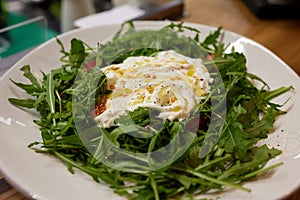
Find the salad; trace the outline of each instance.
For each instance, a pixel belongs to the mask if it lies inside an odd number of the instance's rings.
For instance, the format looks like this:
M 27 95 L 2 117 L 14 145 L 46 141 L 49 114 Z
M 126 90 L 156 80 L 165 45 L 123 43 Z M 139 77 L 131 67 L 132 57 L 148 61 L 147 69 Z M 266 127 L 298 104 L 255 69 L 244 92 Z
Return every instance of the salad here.
M 278 149 L 256 144 L 261 140 L 267 138 L 277 117 L 286 113 L 279 108 L 283 105 L 272 103 L 273 99 L 294 88 L 290 86 L 271 90 L 263 80 L 255 75 L 247 72 L 245 56 L 232 49 L 228 52 L 228 45 L 222 43 L 222 29 L 218 28 L 202 41 L 199 40 L 200 31 L 180 23 L 172 23 L 159 30 L 137 30 L 132 22 L 123 24 L 111 41 L 93 48 L 76 38 L 71 40 L 71 50 L 66 50 L 61 42 L 57 39 L 60 46 L 62 66 L 46 74 L 42 72 L 41 78 L 36 76 L 28 64 L 20 68 L 30 83 L 11 82 L 33 97 L 28 99 L 9 98 L 10 103 L 16 106 L 36 110 L 41 117 L 33 122 L 40 126 L 42 141 L 34 141 L 28 146 L 38 152 L 55 156 L 64 162 L 72 174 L 76 168 L 88 174 L 96 181 L 108 184 L 116 193 L 129 199 L 168 199 L 195 198 L 199 195 L 212 191 L 221 191 L 230 188 L 251 192 L 243 183 L 283 164 L 280 162 L 266 167 L 267 162 L 282 152 Z M 107 109 L 107 100 L 113 96 L 116 84 L 111 84 L 110 75 L 103 70 L 108 66 L 120 66 L 130 59 L 150 59 L 169 51 L 176 51 L 176 56 L 190 60 L 200 59 L 209 75 L 209 90 L 201 93 L 183 117 L 166 118 L 158 117 L 162 111 L 152 106 L 138 106 L 133 109 L 127 107 L 107 126 L 103 122 L 97 123 L 97 117 L 102 115 Z M 194 37 L 186 36 L 183 31 L 194 32 Z M 166 84 L 179 82 L 177 80 L 171 80 L 172 74 Z M 142 94 L 153 91 L 149 88 L 138 94 Z M 167 90 L 160 88 L 160 91 L 165 91 L 162 96 L 167 96 Z M 123 31 L 128 25 L 129 31 Z M 195 73 L 188 70 L 183 73 Z M 193 65 L 186 65 L 189 70 Z

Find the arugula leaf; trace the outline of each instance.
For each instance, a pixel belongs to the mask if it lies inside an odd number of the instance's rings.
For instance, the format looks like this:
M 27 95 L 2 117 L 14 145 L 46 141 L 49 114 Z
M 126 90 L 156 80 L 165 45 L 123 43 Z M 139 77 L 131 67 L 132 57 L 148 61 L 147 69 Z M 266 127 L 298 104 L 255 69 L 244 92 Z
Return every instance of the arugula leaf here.
M 69 60 L 71 64 L 77 68 L 79 68 L 87 55 L 85 52 L 85 48 L 83 44 L 80 40 L 74 38 L 74 39 L 71 40 L 71 48 L 69 56 Z
M 246 173 L 249 173 L 249 171 L 254 171 L 258 169 L 263 167 L 271 158 L 273 158 L 281 153 L 281 151 L 274 148 L 270 149 L 265 145 L 262 145 L 264 146 L 253 148 L 249 153 L 252 157 L 250 161 L 241 163 L 238 163 L 226 171 L 218 178 L 222 180 L 230 178 L 232 179 L 236 179 L 237 174 L 242 175 Z
M 205 48 L 210 49 L 209 46 L 211 45 L 215 45 L 215 47 L 217 43 L 221 33 L 221 29 L 223 28 L 219 27 L 217 30 L 207 36 L 203 42 L 201 42 L 201 45 Z
M 27 108 L 34 108 L 35 100 L 31 99 L 22 99 L 10 98 L 8 99 L 10 103 L 16 106 Z
M 44 78 L 45 82 L 46 90 L 46 97 L 45 97 L 47 102 L 49 105 L 51 113 L 55 113 L 55 96 L 54 92 L 55 84 L 55 80 L 53 79 L 53 75 L 51 72 L 49 75 Z
M 24 72 L 23 76 L 24 74 L 24 78 L 25 77 L 29 79 L 33 85 L 40 89 L 41 87 L 39 81 L 37 79 L 30 70 L 30 66 L 28 65 L 24 65 L 26 66 L 23 66 L 20 70 Z

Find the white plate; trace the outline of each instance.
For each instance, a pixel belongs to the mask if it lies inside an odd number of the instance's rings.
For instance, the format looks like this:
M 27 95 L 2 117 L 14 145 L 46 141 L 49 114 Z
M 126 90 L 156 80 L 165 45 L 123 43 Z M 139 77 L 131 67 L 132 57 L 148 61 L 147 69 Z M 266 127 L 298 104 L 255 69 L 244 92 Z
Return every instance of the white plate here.
M 1 96 L 0 101 L 0 168 L 5 177 L 10 183 L 24 194 L 35 199 L 53 199 L 57 200 L 64 199 L 109 199 L 113 200 L 122 198 L 115 194 L 105 185 L 96 183 L 88 176 L 80 172 L 73 175 L 68 172 L 66 166 L 54 157 L 36 153 L 27 147 L 30 142 L 40 140 L 39 131 L 32 121 L 36 116 L 30 112 L 16 108 L 6 100 L 10 97 L 25 97 L 23 93 L 10 82 L 9 78 L 19 81 L 25 81 L 19 69 L 25 64 L 30 64 L 33 70 L 39 71 L 40 69 L 46 72 L 53 68 L 60 67 L 60 59 L 59 47 L 54 39 L 40 46 L 22 59 L 1 78 L 0 83 Z M 225 31 L 224 42 L 233 42 L 237 50 L 244 52 L 248 60 L 247 66 L 250 72 L 257 74 L 270 84 L 271 88 L 293 85 L 296 90 L 288 95 L 293 97 L 284 108 L 289 109 L 289 113 L 277 119 L 275 130 L 266 143 L 270 145 L 283 149 L 283 154 L 272 162 L 284 161 L 285 164 L 276 169 L 270 176 L 246 183 L 245 187 L 252 189 L 251 193 L 235 190 L 209 196 L 217 196 L 223 199 L 277 199 L 288 195 L 300 185 L 300 127 L 299 123 L 300 103 L 300 83 L 299 76 L 270 51 L 258 44 L 237 34 Z M 93 46 L 97 43 L 110 38 L 119 28 L 119 24 L 75 30 L 59 36 L 68 50 L 70 40 L 74 37 L 79 38 Z M 145 21 L 136 23 L 136 27 L 162 27 L 170 22 Z M 203 37 L 216 28 L 189 23 L 187 24 L 201 30 Z M 279 100 L 284 101 L 286 97 Z

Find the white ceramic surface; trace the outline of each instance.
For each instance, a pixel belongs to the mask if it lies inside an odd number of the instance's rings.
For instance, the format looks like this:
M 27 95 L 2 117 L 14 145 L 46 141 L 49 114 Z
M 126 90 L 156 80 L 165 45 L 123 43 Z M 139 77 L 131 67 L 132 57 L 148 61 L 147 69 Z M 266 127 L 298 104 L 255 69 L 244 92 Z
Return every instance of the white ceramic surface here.
M 30 64 L 33 70 L 39 71 L 40 69 L 46 72 L 53 68 L 60 67 L 60 59 L 59 47 L 54 39 L 40 46 L 22 59 L 3 76 L 0 80 L 0 171 L 10 183 L 24 194 L 35 199 L 53 199 L 57 200 L 70 199 L 76 200 L 81 199 L 107 199 L 114 200 L 122 198 L 112 192 L 107 186 L 94 182 L 89 176 L 77 171 L 75 175 L 70 174 L 64 164 L 54 157 L 36 153 L 27 147 L 30 142 L 40 140 L 39 132 L 32 120 L 38 117 L 35 113 L 15 108 L 6 100 L 10 97 L 23 97 L 27 96 L 14 86 L 9 80 L 9 77 L 17 81 L 25 81 L 19 69 L 25 64 Z M 235 190 L 231 190 L 218 194 L 206 195 L 210 197 L 219 197 L 223 199 L 277 199 L 288 195 L 300 185 L 300 125 L 298 120 L 300 111 L 300 83 L 299 76 L 288 66 L 270 51 L 253 41 L 231 32 L 225 31 L 224 41 L 233 43 L 237 51 L 244 52 L 248 60 L 247 65 L 249 71 L 263 78 L 273 88 L 292 85 L 296 89 L 278 100 L 283 101 L 290 97 L 289 103 L 283 107 L 290 112 L 277 120 L 274 133 L 264 143 L 283 149 L 283 154 L 270 163 L 284 161 L 284 165 L 280 166 L 270 176 L 246 183 L 244 186 L 252 189 L 251 193 Z M 79 38 L 93 46 L 100 42 L 109 38 L 120 28 L 118 24 L 71 31 L 59 36 L 68 50 L 69 42 L 74 37 Z M 144 21 L 136 23 L 136 27 L 146 28 L 161 27 L 170 22 Z M 196 24 L 186 23 L 201 30 L 202 38 L 216 28 Z

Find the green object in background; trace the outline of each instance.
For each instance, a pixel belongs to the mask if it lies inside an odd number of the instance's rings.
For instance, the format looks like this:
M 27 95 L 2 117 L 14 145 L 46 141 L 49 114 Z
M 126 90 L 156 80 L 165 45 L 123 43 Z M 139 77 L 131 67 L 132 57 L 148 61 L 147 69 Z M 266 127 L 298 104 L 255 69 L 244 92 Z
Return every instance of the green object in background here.
M 58 35 L 58 33 L 54 31 L 47 28 L 47 23 L 46 19 L 42 17 L 38 17 L 33 19 L 29 19 L 23 16 L 13 13 L 7 13 L 6 21 L 6 25 L 7 25 L 4 29 L 8 28 L 8 30 L 0 34 L 0 60 L 9 56 L 38 45 Z

